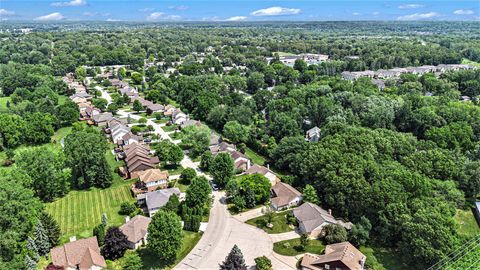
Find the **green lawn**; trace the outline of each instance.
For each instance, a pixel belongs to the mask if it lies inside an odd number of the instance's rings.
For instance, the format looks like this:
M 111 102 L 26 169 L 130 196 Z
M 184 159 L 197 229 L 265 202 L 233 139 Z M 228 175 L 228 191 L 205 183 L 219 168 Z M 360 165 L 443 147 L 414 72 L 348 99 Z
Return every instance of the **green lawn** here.
M 170 132 L 175 130 L 178 126 L 179 125 L 172 125 L 168 126 L 163 126 L 162 129 L 166 132 Z
M 280 56 L 293 56 L 296 54 L 286 52 L 282 52 L 278 51 L 279 52 L 273 52 L 274 55 L 276 53 Z
M 363 247 L 363 246 L 358 249 L 367 257 L 366 263 L 366 267 L 367 266 L 374 270 L 407 270 L 412 268 L 406 266 L 400 259 L 402 258 L 402 255 L 392 250 L 384 248 L 370 247 Z
M 7 104 L 7 103 L 10 99 L 10 97 L 0 97 L 0 112 L 6 112 L 8 111 Z
M 201 237 L 202 233 L 196 233 L 187 231 L 183 231 L 182 245 L 178 253 L 177 252 L 177 257 L 174 263 L 170 265 L 165 265 L 165 263 L 159 259 L 157 255 L 151 253 L 148 248 L 138 250 L 143 262 L 143 269 L 171 269 L 181 261 L 193 248 L 197 244 Z
M 273 227 L 268 229 L 267 224 L 265 216 L 262 216 L 251 219 L 246 221 L 246 223 L 264 230 L 266 232 L 270 234 L 282 233 L 291 231 L 294 229 L 288 225 L 286 216 L 290 213 L 291 213 L 291 209 L 290 211 L 275 213 L 272 221 Z
M 274 243 L 273 249 L 276 253 L 287 256 L 295 256 L 304 253 L 308 253 L 319 254 L 323 253 L 325 247 L 321 241 L 316 239 L 310 239 L 308 246 L 303 250 L 300 249 L 300 237 L 295 239 L 287 240 Z
M 245 153 L 246 156 L 250 159 L 251 159 L 254 164 L 263 165 L 265 164 L 266 159 L 262 156 L 255 152 L 251 149 L 247 147 Z
M 461 63 L 464 64 L 468 64 L 473 66 L 480 67 L 480 63 L 473 61 L 472 61 L 468 59 L 464 58 Z
M 55 132 L 51 138 L 52 143 L 53 142 L 60 143 L 61 139 L 65 138 L 68 135 L 72 132 L 72 128 L 70 125 L 69 127 L 65 127 L 61 128 L 56 131 Z
M 163 118 L 159 120 L 154 120 L 154 122 L 158 124 L 166 123 L 170 120 L 167 118 Z
M 181 165 L 163 165 L 163 163 L 160 167 L 161 170 L 167 170 L 169 173 L 169 175 L 176 175 L 181 174 L 184 169 Z
M 478 225 L 471 209 L 463 210 L 457 209 L 455 217 L 455 221 L 456 220 L 458 225 L 459 225 L 458 229 L 458 233 L 467 236 L 475 236 L 480 234 L 480 229 Z
M 130 193 L 129 184 L 126 182 L 122 185 L 105 189 L 92 188 L 89 190 L 71 190 L 68 195 L 51 203 L 45 204 L 47 212 L 51 214 L 61 227 L 62 233 L 61 241 L 66 242 L 70 236 L 76 235 L 78 239 L 92 236 L 92 229 L 101 222 L 102 213 L 106 213 L 110 225 L 120 225 L 124 223 L 124 217 L 118 214 L 119 209 L 121 202 L 133 202 L 134 200 Z
M 65 102 L 70 98 L 64 95 L 59 95 L 58 104 L 61 105 L 65 104 Z

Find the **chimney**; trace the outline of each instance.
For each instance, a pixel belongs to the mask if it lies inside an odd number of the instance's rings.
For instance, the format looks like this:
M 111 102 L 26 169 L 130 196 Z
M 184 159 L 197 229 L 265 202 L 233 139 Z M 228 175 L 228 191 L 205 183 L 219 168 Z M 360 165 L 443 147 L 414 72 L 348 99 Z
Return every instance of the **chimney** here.
M 329 215 L 332 215 L 332 211 L 333 210 L 329 209 L 328 210 Z
M 129 216 L 125 216 L 125 223 L 126 223 L 130 221 L 130 217 Z
M 69 239 L 70 242 L 72 242 L 76 241 L 76 236 L 74 235 L 73 237 L 72 235 Z
M 271 170 L 270 169 L 270 165 L 268 164 L 267 164 L 267 169 Z

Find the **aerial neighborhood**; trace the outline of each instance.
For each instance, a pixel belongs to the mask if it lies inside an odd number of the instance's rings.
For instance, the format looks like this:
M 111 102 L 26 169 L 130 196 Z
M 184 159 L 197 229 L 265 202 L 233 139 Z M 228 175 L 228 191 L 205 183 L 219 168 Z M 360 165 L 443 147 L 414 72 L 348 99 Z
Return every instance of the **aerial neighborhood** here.
M 367 13 L 352 15 L 366 20 L 325 22 L 291 22 L 291 18 L 309 11 L 305 8 L 273 7 L 251 11 L 248 15 L 183 22 L 174 12 L 190 13 L 190 7 L 173 5 L 166 10 L 137 3 L 103 3 L 114 11 L 119 5 L 131 11 L 130 15 L 150 13 L 144 22 L 121 22 L 107 12 L 90 12 L 99 2 L 85 1 L 52 2 L 49 8 L 59 11 L 51 16 L 34 18 L 32 22 L 18 21 L 15 12 L 0 8 L 0 165 L 0 269 L 41 270 L 135 270 L 148 269 L 293 270 L 478 269 L 480 239 L 480 55 L 478 23 L 462 20 L 409 22 L 368 20 Z M 84 7 L 87 18 L 101 16 L 101 20 L 78 21 L 66 11 Z M 401 4 L 398 13 L 418 8 L 413 4 Z M 462 9 L 455 16 L 476 16 Z M 403 14 L 402 19 L 423 16 Z

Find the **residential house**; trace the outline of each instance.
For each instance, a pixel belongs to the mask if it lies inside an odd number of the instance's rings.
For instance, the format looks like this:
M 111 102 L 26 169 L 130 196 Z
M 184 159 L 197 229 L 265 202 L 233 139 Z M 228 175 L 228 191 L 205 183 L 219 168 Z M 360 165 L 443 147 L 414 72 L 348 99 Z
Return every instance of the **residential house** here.
M 305 139 L 306 140 L 310 142 L 317 142 L 320 140 L 321 134 L 321 129 L 316 126 L 312 128 L 308 130 L 307 130 L 306 134 Z
M 480 226 L 480 201 L 476 201 L 475 204 L 475 208 L 474 210 L 475 216 L 477 220 L 478 225 Z
M 109 79 L 112 85 L 113 86 L 118 88 L 122 88 L 127 86 L 129 85 L 125 83 L 120 80 L 115 78 L 113 79 Z
M 132 144 L 124 146 L 124 150 L 125 160 L 130 178 L 137 178 L 139 173 L 139 172 L 147 170 L 156 168 L 157 164 L 160 162 L 157 156 L 151 157 L 149 156 L 150 150 L 149 146 L 133 143 Z
M 348 242 L 343 242 L 339 243 L 333 244 L 325 246 L 325 251 L 323 255 L 309 254 L 310 253 L 305 254 L 302 260 L 301 265 L 302 270 L 363 270 L 365 265 L 366 257 L 365 255 L 361 253 L 358 249 Z
M 249 167 L 245 172 L 245 174 L 256 174 L 254 173 L 260 174 L 266 177 L 270 182 L 273 187 L 277 182 L 281 181 L 280 180 L 269 168 L 259 165 L 255 164 Z
M 217 134 L 213 132 L 212 132 L 210 137 L 210 141 L 209 146 L 214 146 L 220 144 L 222 142 L 221 137 Z
M 181 129 L 183 129 L 189 126 L 202 126 L 201 121 L 189 119 L 189 120 L 184 121 L 186 122 L 181 123 L 180 128 Z
M 251 164 L 250 165 L 250 161 L 245 155 L 238 151 L 232 151 L 234 152 L 230 152 L 230 155 L 233 161 L 234 161 L 234 165 L 235 169 L 241 171 L 245 171 L 249 169 Z
M 384 81 L 379 79 L 372 79 L 372 83 L 376 86 L 381 90 L 383 90 L 385 87 L 386 86 Z
M 180 125 L 187 121 L 188 119 L 187 115 L 180 110 L 181 109 L 177 109 L 173 111 L 171 116 L 172 118 L 172 122 L 177 125 Z
M 113 117 L 112 113 L 108 112 L 103 112 L 105 113 L 102 113 L 95 115 L 92 117 L 94 122 L 97 126 L 102 127 L 107 125 L 107 122 L 111 121 L 113 118 Z
M 130 98 L 130 102 L 132 103 L 136 100 L 138 100 L 144 108 L 148 108 L 146 107 L 153 105 L 154 103 L 150 101 L 144 99 L 144 98 L 136 96 L 131 96 Z
M 163 112 L 165 107 L 164 105 L 154 103 L 152 104 L 148 106 L 147 106 L 146 110 L 147 114 L 152 114 L 158 112 Z
M 166 107 L 165 105 L 164 112 L 164 116 L 171 116 L 176 109 L 175 107 L 171 105 L 167 105 Z
M 96 236 L 88 238 L 77 240 L 73 237 L 72 241 L 62 246 L 52 248 L 50 251 L 52 262 L 55 265 L 63 267 L 66 270 L 95 270 L 102 269 L 107 267 L 104 257 L 101 255 Z
M 71 100 L 75 102 L 75 99 L 78 98 L 82 98 L 86 100 L 89 100 L 93 97 L 85 91 L 80 91 L 78 92 L 77 92 L 69 97 Z
M 313 204 L 308 201 L 292 211 L 298 222 L 300 232 L 309 234 L 313 238 L 317 238 L 322 232 L 323 227 L 329 224 L 336 224 L 341 226 L 349 230 L 353 224 L 349 222 L 344 222 L 343 220 L 334 218 L 331 212 L 331 210 L 327 211 L 317 205 Z
M 129 243 L 129 249 L 136 249 L 147 244 L 148 230 L 148 226 L 151 222 L 151 218 L 139 215 L 137 215 L 132 218 L 126 217 L 126 223 L 119 227 L 120 231 L 126 236 Z
M 221 143 L 214 145 L 209 146 L 209 148 L 212 154 L 215 155 L 221 152 L 231 152 L 236 151 L 236 147 L 235 145 L 224 142 L 221 142 Z
M 272 196 L 271 203 L 272 207 L 276 210 L 280 210 L 294 206 L 296 206 L 300 204 L 302 200 L 302 194 L 297 190 L 288 184 L 281 182 L 277 182 L 272 188 Z
M 146 169 L 148 170 L 138 172 L 137 174 L 139 179 L 136 183 L 132 185 L 132 193 L 136 194 L 154 191 L 154 190 L 167 188 L 168 185 L 169 175 L 168 171 L 162 171 L 158 169 Z
M 180 190 L 177 188 L 168 188 L 166 189 L 158 190 L 150 192 L 137 195 L 138 204 L 144 206 L 147 214 L 151 217 L 162 207 L 168 202 L 169 198 L 173 195 L 180 196 Z
M 110 128 L 110 132 L 112 140 L 115 143 L 117 143 L 121 141 L 123 142 L 123 137 L 129 133 L 131 133 L 131 128 L 125 125 L 121 124 L 115 124 Z
M 144 140 L 143 136 L 132 134 L 134 133 L 130 132 L 126 134 L 125 134 L 120 141 L 117 142 L 117 144 L 122 145 L 128 145 L 134 143 L 141 144 Z

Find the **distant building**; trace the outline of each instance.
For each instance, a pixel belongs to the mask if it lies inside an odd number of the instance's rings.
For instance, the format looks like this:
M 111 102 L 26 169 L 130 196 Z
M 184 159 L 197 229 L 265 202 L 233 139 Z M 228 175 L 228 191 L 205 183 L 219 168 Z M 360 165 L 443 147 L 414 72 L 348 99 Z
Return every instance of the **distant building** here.
M 321 129 L 316 126 L 312 128 L 308 130 L 307 130 L 306 134 L 305 139 L 310 142 L 317 142 L 320 140 L 321 134 Z

